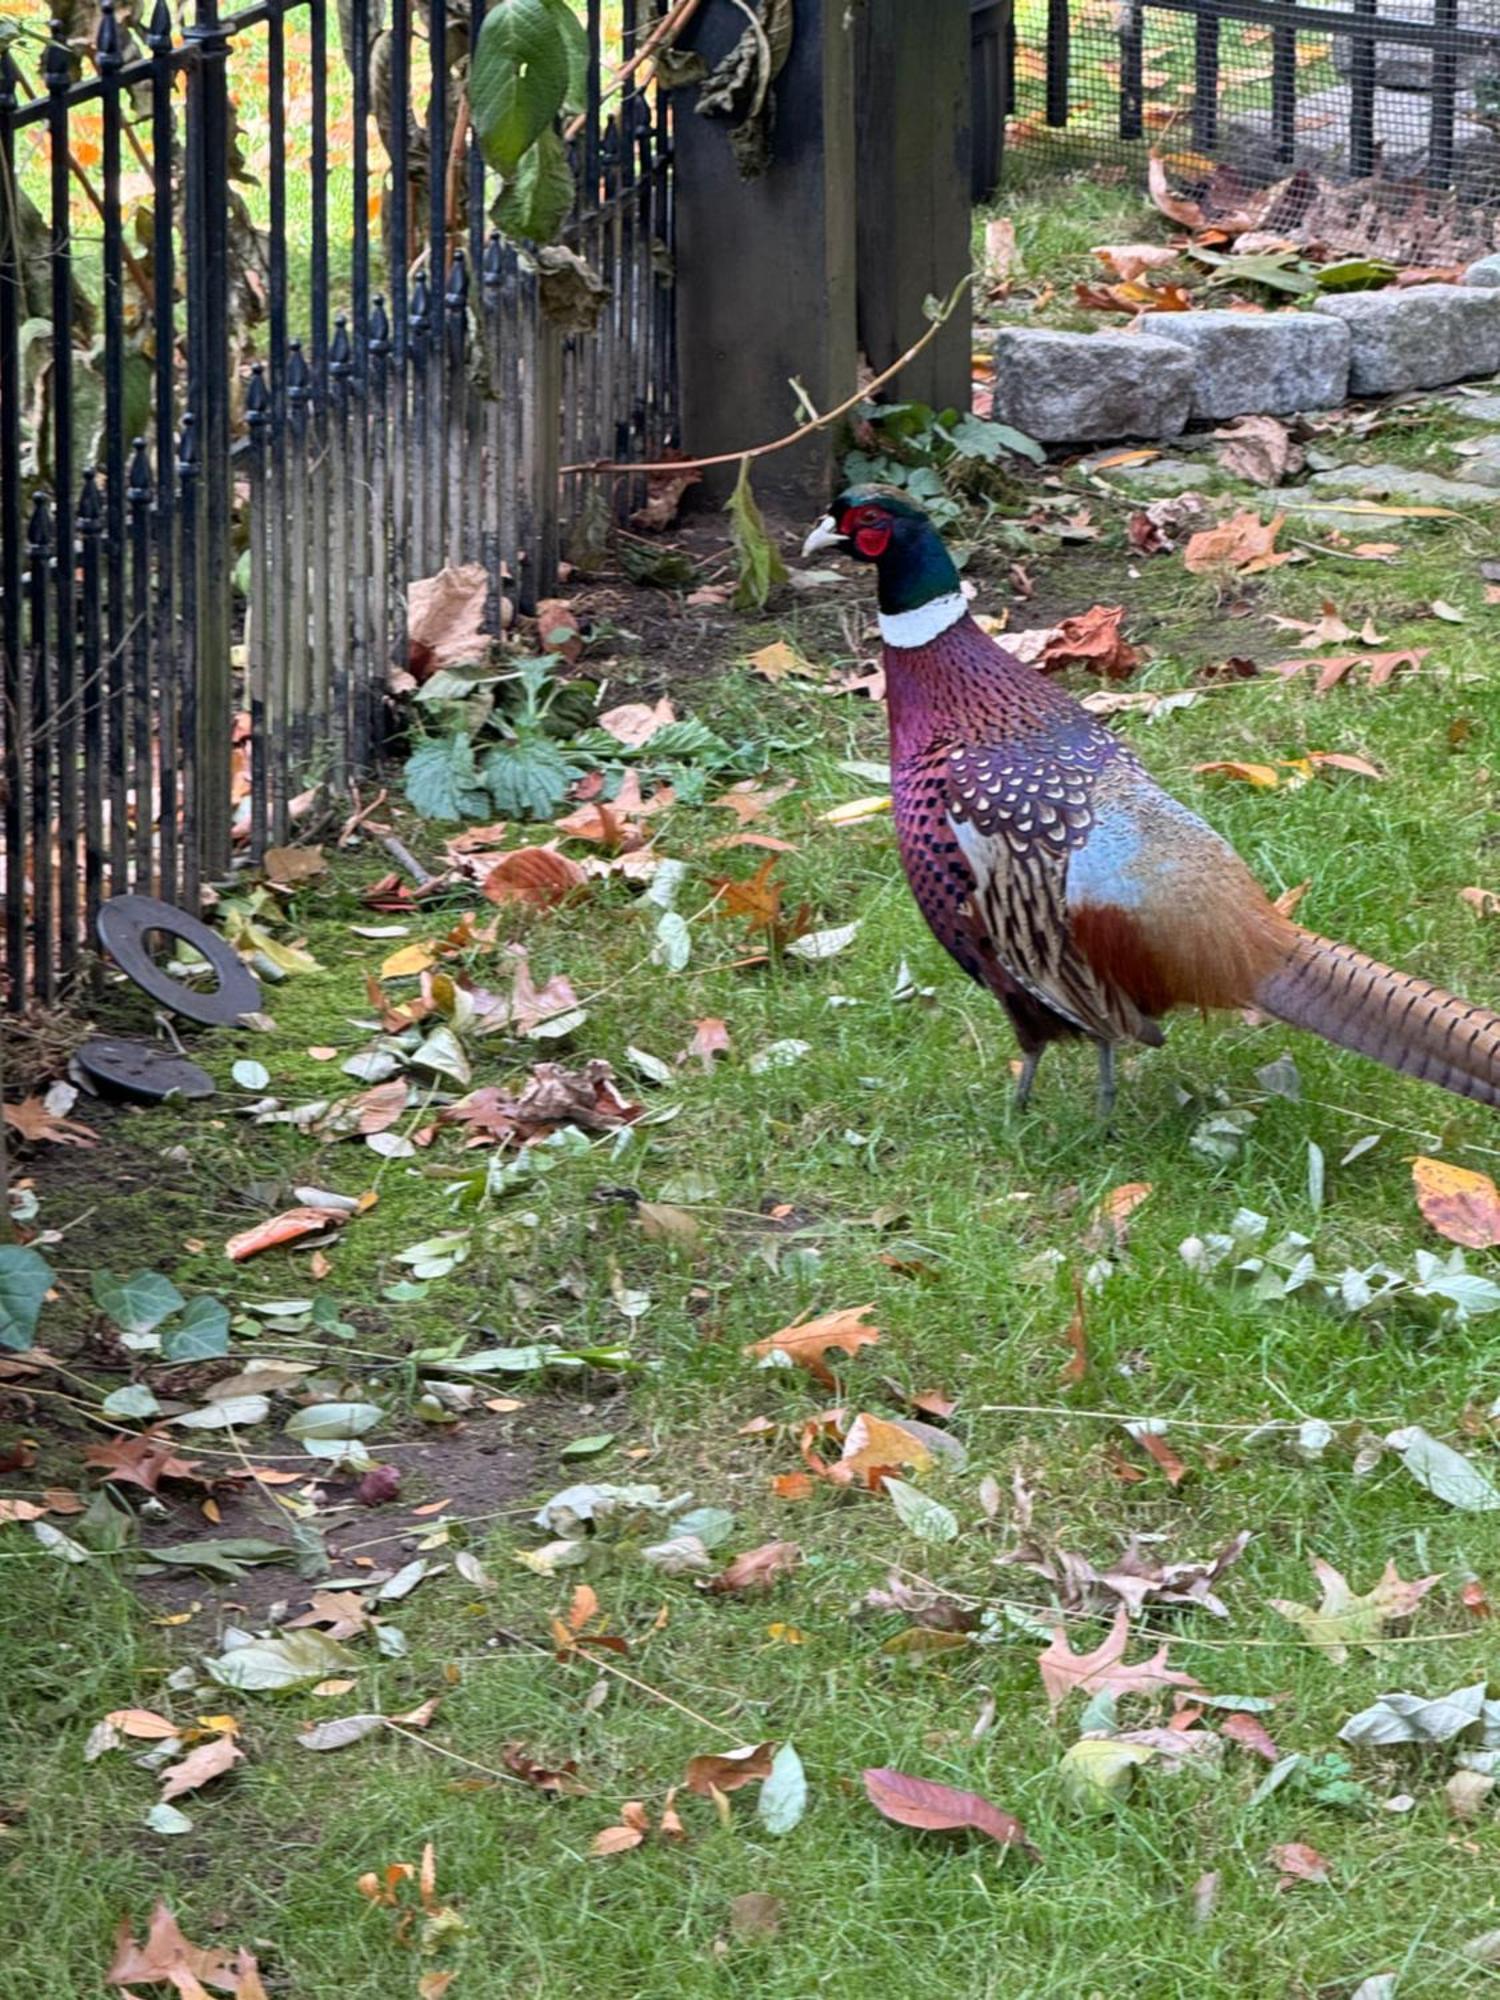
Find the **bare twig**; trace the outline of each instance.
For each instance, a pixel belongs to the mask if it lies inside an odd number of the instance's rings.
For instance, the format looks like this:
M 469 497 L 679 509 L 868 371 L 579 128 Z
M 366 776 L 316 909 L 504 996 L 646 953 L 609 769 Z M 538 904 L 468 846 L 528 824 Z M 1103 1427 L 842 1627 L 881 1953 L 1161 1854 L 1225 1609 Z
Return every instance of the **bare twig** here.
M 702 457 L 646 463 L 607 460 L 569 464 L 559 469 L 569 474 L 595 474 L 672 472 L 676 473 L 755 460 L 795 445 L 817 430 L 827 429 L 892 379 L 929 345 L 941 330 L 973 282 L 973 273 L 966 274 L 936 313 L 926 331 L 898 359 L 830 411 L 765 444 Z
M 659 48 L 673 40 L 682 27 L 686 25 L 701 4 L 701 0 L 676 0 L 676 4 L 651 32 L 636 52 L 615 74 L 601 96 L 601 104 L 622 89 L 636 70 L 650 58 Z M 566 126 L 563 137 L 569 141 L 577 137 L 586 124 L 586 114 L 580 113 Z

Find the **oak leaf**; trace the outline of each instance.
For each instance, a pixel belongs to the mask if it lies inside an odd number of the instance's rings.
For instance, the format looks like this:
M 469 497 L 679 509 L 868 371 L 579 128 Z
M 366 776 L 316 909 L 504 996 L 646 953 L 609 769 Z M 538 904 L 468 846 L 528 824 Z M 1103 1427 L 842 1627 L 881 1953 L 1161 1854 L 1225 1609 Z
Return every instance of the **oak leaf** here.
M 1065 1626 L 1057 1624 L 1049 1647 L 1038 1658 L 1039 1670 L 1054 1712 L 1072 1692 L 1124 1694 L 1171 1686 L 1197 1690 L 1199 1684 L 1190 1673 L 1166 1667 L 1167 1647 L 1164 1643 L 1149 1660 L 1126 1666 L 1124 1656 L 1130 1637 L 1128 1612 L 1122 1606 L 1109 1633 L 1091 1653 L 1074 1653 L 1068 1643 Z
M 122 1918 L 116 1934 L 114 1958 L 105 1976 L 106 1983 L 118 1986 L 171 1983 L 181 1995 L 192 1996 L 191 1981 L 231 1993 L 241 1988 L 227 1951 L 194 1947 L 184 1936 L 176 1919 L 164 1901 L 158 1901 L 153 1911 L 145 1942 L 135 1943 L 129 1918 Z
M 1198 574 L 1224 571 L 1239 575 L 1258 574 L 1292 560 L 1289 552 L 1276 553 L 1275 544 L 1286 517 L 1278 512 L 1265 524 L 1252 510 L 1241 510 L 1209 529 L 1199 531 L 1190 537 L 1183 552 L 1184 567 L 1191 573 Z
M 1394 1561 L 1389 1561 L 1372 1591 L 1355 1596 L 1344 1576 L 1323 1559 L 1313 1556 L 1310 1564 L 1324 1594 L 1316 1608 L 1281 1599 L 1269 1600 L 1270 1608 L 1299 1628 L 1311 1645 L 1324 1652 L 1335 1665 L 1346 1661 L 1351 1644 L 1378 1656 L 1382 1649 L 1377 1642 L 1388 1624 L 1410 1617 L 1424 1596 L 1440 1579 L 1440 1573 L 1409 1581 L 1400 1579 Z
M 745 1355 L 762 1358 L 778 1352 L 805 1369 L 824 1387 L 834 1387 L 834 1378 L 822 1357 L 830 1349 L 852 1356 L 860 1349 L 877 1342 L 881 1337 L 878 1329 L 862 1324 L 874 1310 L 872 1304 L 856 1308 L 839 1310 L 783 1329 L 743 1349 Z

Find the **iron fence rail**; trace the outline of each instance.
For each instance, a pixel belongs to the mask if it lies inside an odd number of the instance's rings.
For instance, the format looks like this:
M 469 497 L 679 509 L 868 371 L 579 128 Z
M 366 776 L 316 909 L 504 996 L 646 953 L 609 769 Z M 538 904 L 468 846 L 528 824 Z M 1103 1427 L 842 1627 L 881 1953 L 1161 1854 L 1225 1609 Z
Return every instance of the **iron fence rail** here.
M 7 1004 L 49 1003 L 84 960 L 101 900 L 133 890 L 196 908 L 204 884 L 288 835 L 299 794 L 345 788 L 380 752 L 389 668 L 406 664 L 408 587 L 452 562 L 484 565 L 491 630 L 553 588 L 559 555 L 559 457 L 658 457 L 673 418 L 671 114 L 667 95 L 635 81 L 615 100 L 606 71 L 630 53 L 653 0 L 579 0 L 588 35 L 587 105 L 569 151 L 579 193 L 565 239 L 606 285 L 599 326 L 564 328 L 546 313 L 538 254 L 491 229 L 485 207 L 497 188 L 467 127 L 465 55 L 478 36 L 485 0 L 339 0 L 334 50 L 326 0 L 268 0 L 221 16 L 215 0 L 195 0 L 180 23 L 162 0 L 138 26 L 99 0 L 97 34 L 81 49 L 56 21 L 45 39 L 0 48 L 0 813 Z M 264 185 L 247 175 L 236 105 L 264 96 Z M 82 114 L 97 112 L 97 162 L 82 166 L 73 140 Z M 99 225 L 86 242 L 74 222 L 80 189 Z M 305 100 L 293 101 L 292 54 L 307 77 Z

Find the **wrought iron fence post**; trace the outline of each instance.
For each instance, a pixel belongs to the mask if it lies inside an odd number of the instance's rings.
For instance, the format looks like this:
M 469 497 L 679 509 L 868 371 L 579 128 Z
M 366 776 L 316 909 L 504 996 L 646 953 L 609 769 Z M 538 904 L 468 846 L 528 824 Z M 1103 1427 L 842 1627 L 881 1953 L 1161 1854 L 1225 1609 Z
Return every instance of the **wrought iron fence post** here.
M 22 526 L 20 325 L 25 317 L 24 277 L 19 236 L 13 117 L 19 78 L 8 47 L 0 47 L 0 673 L 3 677 L 4 714 L 0 719 L 0 739 L 3 743 L 3 825 L 7 872 L 4 927 L 8 1005 L 17 1009 L 26 1003 L 25 899 L 14 891 L 9 875 L 22 864 L 26 807 L 26 770 L 21 718 L 23 680 L 22 643 Z
M 93 467 L 85 471 L 76 511 L 80 550 L 83 722 L 84 846 L 84 897 L 86 926 L 90 937 L 104 893 L 105 854 L 104 803 L 106 787 L 104 708 L 101 692 L 102 658 L 101 627 L 102 619 L 101 542 L 104 526 L 104 507 Z M 176 761 L 168 755 L 163 763 Z
M 56 991 L 53 933 L 55 902 L 52 856 L 52 680 L 48 636 L 48 599 L 56 581 L 52 547 L 52 526 L 47 495 L 37 493 L 27 528 L 31 659 L 23 697 L 23 727 L 32 751 L 30 845 L 34 984 L 36 995 L 44 1005 L 53 1002 Z M 17 852 L 13 862 L 25 881 L 23 852 Z
M 185 32 L 195 56 L 188 69 L 187 172 L 189 343 L 189 401 L 197 421 L 197 495 L 194 659 L 199 869 L 211 876 L 225 875 L 230 864 L 232 737 L 233 729 L 230 444 L 227 37 L 217 15 L 216 0 L 196 0 L 196 20 Z

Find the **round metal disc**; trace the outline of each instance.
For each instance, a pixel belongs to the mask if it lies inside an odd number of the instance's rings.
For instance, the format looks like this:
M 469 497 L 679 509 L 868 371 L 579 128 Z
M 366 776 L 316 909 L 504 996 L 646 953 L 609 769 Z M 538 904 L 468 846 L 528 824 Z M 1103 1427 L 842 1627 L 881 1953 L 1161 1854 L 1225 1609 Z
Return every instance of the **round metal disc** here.
M 157 1003 L 205 1025 L 237 1025 L 242 1015 L 259 1010 L 261 997 L 259 983 L 225 939 L 193 915 L 147 896 L 126 893 L 103 904 L 97 916 L 97 931 L 101 944 L 125 974 Z M 151 956 L 146 940 L 155 932 L 180 941 L 202 954 L 219 982 L 208 991 L 199 991 L 170 976 Z
M 152 1043 L 120 1037 L 94 1036 L 77 1049 L 74 1059 L 88 1081 L 104 1091 L 150 1102 L 160 1102 L 173 1092 L 186 1100 L 213 1096 L 215 1088 L 212 1078 L 199 1066 Z

